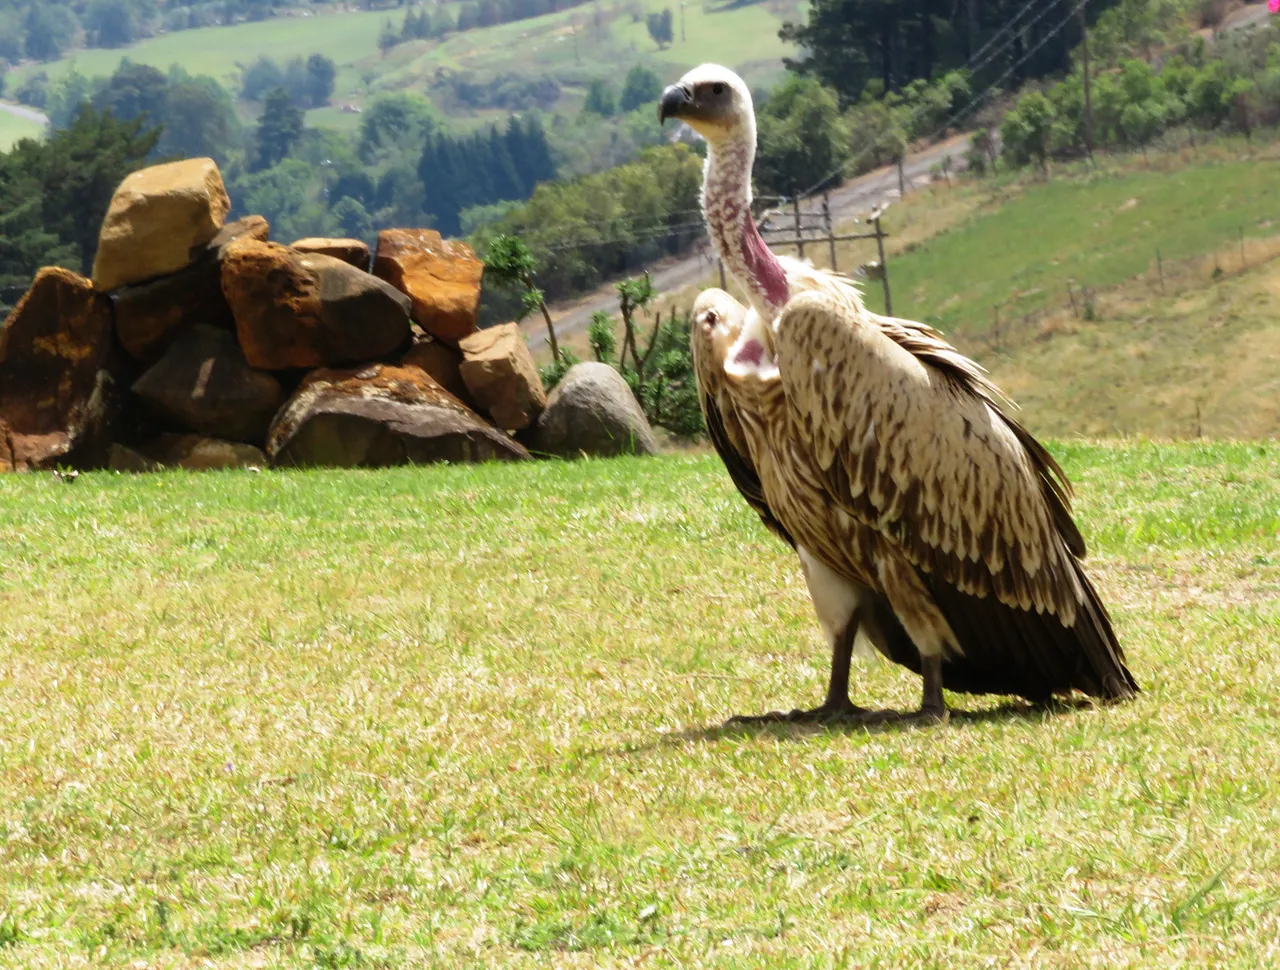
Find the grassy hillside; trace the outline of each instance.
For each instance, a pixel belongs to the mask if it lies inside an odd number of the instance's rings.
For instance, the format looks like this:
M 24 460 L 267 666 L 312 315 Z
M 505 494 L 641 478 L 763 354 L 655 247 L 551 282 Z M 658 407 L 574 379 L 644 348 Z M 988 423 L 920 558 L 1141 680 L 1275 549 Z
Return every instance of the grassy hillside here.
M 124 50 L 82 50 L 56 63 L 25 66 L 14 73 L 13 88 L 32 72 L 44 69 L 52 79 L 65 73 L 73 65 L 87 75 L 109 75 L 124 57 L 163 69 L 177 63 L 191 72 L 211 75 L 236 90 L 239 68 L 266 54 L 280 61 L 321 52 L 340 66 L 334 102 L 360 105 L 375 91 L 411 88 L 425 92 L 439 70 L 472 72 L 481 80 L 505 73 L 535 77 L 547 73 L 576 90 L 597 76 L 620 81 L 628 66 L 644 62 L 673 77 L 714 52 L 717 59 L 740 68 L 753 80 L 766 80 L 781 72 L 781 57 L 791 50 L 776 37 L 783 19 L 799 16 L 799 0 L 777 0 L 748 4 L 689 4 L 685 9 L 686 42 L 680 40 L 679 7 L 666 0 L 639 0 L 632 4 L 594 4 L 537 18 L 452 34 L 439 41 L 415 41 L 392 48 L 385 57 L 378 52 L 377 39 L 383 23 L 390 18 L 398 27 L 404 11 L 360 12 L 324 12 L 315 15 L 177 32 L 145 40 Z M 636 23 L 632 15 L 671 6 L 676 12 L 676 42 L 660 52 L 648 37 L 643 17 Z M 352 116 L 327 108 L 313 116 L 313 123 L 352 124 Z M 563 107 L 577 109 L 572 89 Z
M 0 110 L 0 151 L 6 151 L 16 142 L 24 137 L 37 138 L 44 132 L 44 126 L 34 121 Z
M 1280 433 L 1280 172 L 1275 144 L 1249 149 L 1242 141 L 1178 155 L 1110 161 L 1101 173 L 1061 171 L 1051 179 L 960 183 L 953 190 L 939 184 L 909 195 L 889 210 L 890 274 L 896 314 L 932 322 L 985 365 L 1023 407 L 1022 419 L 1037 433 L 1049 434 L 1271 437 Z M 864 243 L 842 248 L 839 265 L 845 270 L 874 255 Z M 879 284 L 866 285 L 867 302 L 876 310 L 884 308 Z
M 1124 707 L 1031 711 L 993 699 L 951 698 L 973 713 L 930 731 L 721 730 L 725 717 L 819 699 L 828 663 L 794 557 L 764 532 L 711 457 L 362 473 L 83 476 L 71 487 L 41 475 L 0 480 L 0 610 L 0 962 L 7 966 L 626 966 L 673 967 L 1264 966 L 1280 941 L 1280 820 L 1275 651 L 1280 647 L 1280 450 L 1273 446 L 1074 445 L 1057 449 L 1075 480 L 1095 571 L 1145 694 Z M 918 679 L 880 663 L 856 672 L 856 700 L 901 706 L 918 700 Z

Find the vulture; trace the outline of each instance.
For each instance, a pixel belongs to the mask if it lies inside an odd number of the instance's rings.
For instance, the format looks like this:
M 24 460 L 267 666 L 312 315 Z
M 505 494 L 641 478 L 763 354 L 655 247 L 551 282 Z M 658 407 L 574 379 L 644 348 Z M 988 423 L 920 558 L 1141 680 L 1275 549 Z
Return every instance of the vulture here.
M 704 291 L 694 305 L 691 340 L 700 400 L 710 436 L 736 487 L 770 530 L 795 549 L 833 659 L 827 697 L 817 708 L 734 719 L 740 721 L 942 722 L 949 716 L 942 691 L 1020 696 L 1036 704 L 1077 691 L 1106 700 L 1128 699 L 1138 691 L 1104 605 L 1081 564 L 1086 547 L 1070 513 L 1070 484 L 1051 454 L 1006 412 L 1007 401 L 981 369 L 927 325 L 869 312 L 854 281 L 770 252 L 751 217 L 751 175 L 757 141 L 751 94 L 734 72 L 710 63 L 693 69 L 661 95 L 658 120 L 680 119 L 708 142 L 701 203 L 708 231 L 725 268 L 748 295 L 746 307 L 721 290 Z M 854 650 L 880 654 L 923 677 L 919 711 L 868 710 L 850 703 L 850 663 Z

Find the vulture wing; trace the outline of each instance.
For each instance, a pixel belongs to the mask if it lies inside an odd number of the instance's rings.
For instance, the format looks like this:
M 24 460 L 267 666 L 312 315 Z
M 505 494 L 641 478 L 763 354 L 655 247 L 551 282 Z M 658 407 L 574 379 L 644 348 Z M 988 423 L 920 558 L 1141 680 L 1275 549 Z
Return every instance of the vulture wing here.
M 927 327 L 867 314 L 846 285 L 836 284 L 793 297 L 776 324 L 775 349 L 794 437 L 823 473 L 830 503 L 886 538 L 910 560 L 958 639 L 962 654 L 946 656 L 943 682 L 951 690 L 1018 694 L 1036 700 L 1077 689 L 1096 696 L 1123 697 L 1137 690 L 1104 607 L 1077 560 L 1085 545 L 1070 518 L 1066 478 L 1044 449 L 1001 411 L 996 391 L 977 367 Z M 898 662 L 919 666 L 900 642 L 892 651 Z
M 746 437 L 733 404 L 724 387 L 724 340 L 716 341 L 708 331 L 696 323 L 691 328 L 691 348 L 700 404 L 708 434 L 737 489 L 760 517 L 767 528 L 785 542 L 794 547 L 795 541 L 773 514 L 765 498 L 760 479 L 750 455 Z M 724 306 L 738 313 L 735 330 L 740 327 L 745 308 L 724 293 Z

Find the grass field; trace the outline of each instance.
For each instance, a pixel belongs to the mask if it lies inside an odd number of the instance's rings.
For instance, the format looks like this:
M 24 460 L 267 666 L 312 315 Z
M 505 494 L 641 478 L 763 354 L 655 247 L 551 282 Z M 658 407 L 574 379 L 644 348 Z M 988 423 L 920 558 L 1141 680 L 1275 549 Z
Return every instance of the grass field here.
M 34 121 L 0 110 L 0 151 L 6 151 L 22 138 L 39 138 L 43 135 L 44 126 Z
M 84 475 L 70 487 L 43 475 L 0 478 L 0 965 L 18 967 L 550 966 L 747 967 L 1262 967 L 1280 963 L 1280 675 L 1280 445 L 1138 443 L 1057 447 L 1075 481 L 1093 566 L 1145 694 L 1126 706 L 1033 711 L 987 699 L 952 698 L 972 713 L 935 730 L 897 732 L 720 729 L 726 716 L 818 699 L 828 662 L 794 560 L 755 523 L 712 456 L 509 467 L 409 469 L 373 473 Z M 918 699 L 918 680 L 879 664 L 856 673 L 855 701 L 907 705 Z
M 1215 159 L 1197 164 L 1188 154 L 1157 157 L 1147 169 L 1132 163 L 1093 175 L 1074 175 L 1036 182 L 969 184 L 960 190 L 980 197 L 967 219 L 895 259 L 891 266 L 895 311 L 970 336 L 984 333 L 993 323 L 993 307 L 1000 306 L 1008 317 L 1066 303 L 1068 279 L 1077 287 L 1102 289 L 1136 277 L 1156 275 L 1157 253 L 1171 264 L 1220 251 L 1226 259 L 1237 251 L 1241 231 L 1247 240 L 1280 235 L 1280 171 L 1274 163 L 1280 148 L 1270 145 L 1261 152 L 1232 160 Z M 879 288 L 868 286 L 869 302 L 881 309 Z
M 689 4 L 685 9 L 685 40 L 681 42 L 678 15 L 675 44 L 660 52 L 648 37 L 643 19 L 635 23 L 620 3 L 588 5 L 542 17 L 448 35 L 441 41 L 412 42 L 392 48 L 384 58 L 376 41 L 387 18 L 398 26 L 404 11 L 338 12 L 176 32 L 145 40 L 123 50 L 84 49 L 50 64 L 28 65 L 13 72 L 12 88 L 33 71 L 43 70 L 56 79 L 72 67 L 90 76 L 108 75 L 126 58 L 165 70 L 176 63 L 193 73 L 207 74 L 238 91 L 240 69 L 264 54 L 282 61 L 319 52 L 333 59 L 339 67 L 334 102 L 362 104 L 376 91 L 406 89 L 426 92 L 438 70 L 467 71 L 482 79 L 509 73 L 532 77 L 547 74 L 572 87 L 584 87 L 588 79 L 599 77 L 618 80 L 633 63 L 647 63 L 673 78 L 704 58 L 711 44 L 719 60 L 739 68 L 753 81 L 771 80 L 781 72 L 781 58 L 792 50 L 776 36 L 783 20 L 800 16 L 800 0 L 773 0 L 757 3 Z M 349 127 L 352 119 L 328 108 L 309 113 L 310 123 Z M 672 5 L 665 0 L 637 0 L 639 13 Z M 564 108 L 576 110 L 576 100 L 569 98 Z
M 1029 175 L 924 186 L 894 204 L 886 218 L 894 313 L 936 324 L 965 352 L 981 361 L 1023 408 L 1021 418 L 1035 432 L 1047 435 L 1209 437 L 1259 438 L 1280 435 L 1280 194 L 1279 145 L 1228 140 L 1196 150 L 1103 160 L 1099 172 L 1063 169 L 1046 183 Z M 875 256 L 873 243 L 841 244 L 837 264 L 846 271 Z M 884 309 L 880 283 L 863 287 L 869 307 Z M 807 253 L 827 266 L 825 247 Z

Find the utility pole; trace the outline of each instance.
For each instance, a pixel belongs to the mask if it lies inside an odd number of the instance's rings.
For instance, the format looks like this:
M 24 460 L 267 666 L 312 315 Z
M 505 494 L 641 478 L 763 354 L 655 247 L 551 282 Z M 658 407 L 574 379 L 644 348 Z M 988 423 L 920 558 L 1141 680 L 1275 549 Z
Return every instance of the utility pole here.
M 873 220 L 878 251 L 885 304 L 885 316 L 893 316 L 888 272 L 886 263 L 884 246 L 883 242 L 884 236 L 881 226 L 881 210 L 876 210 L 873 214 Z
M 800 259 L 804 259 L 805 250 L 801 216 L 799 198 L 793 198 L 794 223 L 796 238 L 796 243 L 798 247 L 798 255 Z
M 1081 0 L 1078 10 L 1079 19 L 1082 33 L 1083 55 L 1083 83 L 1085 110 L 1084 119 L 1084 134 L 1086 151 L 1091 163 L 1093 160 L 1090 61 L 1089 46 L 1085 10 L 1088 0 Z
M 680 11 L 681 40 L 682 44 L 686 42 L 685 21 L 685 14 L 686 0 L 681 0 L 679 7 Z

